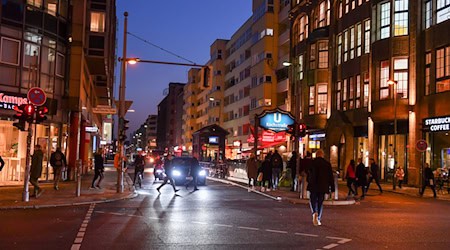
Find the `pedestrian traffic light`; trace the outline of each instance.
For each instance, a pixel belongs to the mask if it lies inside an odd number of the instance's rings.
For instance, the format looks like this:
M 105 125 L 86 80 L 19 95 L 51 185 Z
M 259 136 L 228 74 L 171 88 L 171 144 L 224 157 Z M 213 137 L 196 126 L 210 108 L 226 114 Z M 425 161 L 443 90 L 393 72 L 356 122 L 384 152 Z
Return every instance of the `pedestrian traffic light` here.
M 295 129 L 296 127 L 295 123 L 293 124 L 287 125 L 287 130 L 286 132 L 290 134 L 295 136 Z
M 306 136 L 307 132 L 307 130 L 306 132 L 307 128 L 306 124 L 302 123 L 301 122 L 298 126 L 298 137 L 300 137 L 301 138 Z
M 26 104 L 23 109 L 23 116 L 22 114 L 23 119 L 24 119 L 29 122 L 33 122 L 34 118 L 35 110 L 35 106 L 31 104 Z
M 47 107 L 43 106 L 39 107 L 38 106 L 36 113 L 37 111 L 36 118 L 36 124 L 38 124 L 46 120 L 47 118 L 46 114 L 47 114 L 49 110 L 48 109 Z
M 25 131 L 25 121 L 23 112 L 24 110 L 25 105 L 23 104 L 19 106 L 14 106 L 14 111 L 15 109 L 16 113 L 14 116 L 15 119 L 18 119 L 18 121 L 14 123 L 13 122 L 13 126 L 17 127 L 19 130 L 24 131 Z

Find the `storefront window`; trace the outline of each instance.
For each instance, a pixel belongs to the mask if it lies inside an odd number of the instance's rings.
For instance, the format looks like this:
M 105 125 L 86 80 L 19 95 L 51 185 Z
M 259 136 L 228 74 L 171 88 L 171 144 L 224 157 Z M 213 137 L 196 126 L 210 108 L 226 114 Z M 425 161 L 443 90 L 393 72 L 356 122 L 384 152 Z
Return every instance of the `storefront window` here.
M 428 147 L 425 155 L 425 162 L 429 163 L 433 170 L 440 168 L 448 169 L 450 166 L 450 137 L 449 132 L 431 132 L 426 134 L 426 139 L 429 146 Z
M 0 184 L 10 184 L 11 182 L 15 182 L 23 180 L 23 173 L 25 168 L 26 144 L 26 132 L 21 132 L 16 128 L 12 126 L 13 121 L 6 121 L 0 120 L 0 154 L 5 162 L 5 166 L 0 173 Z
M 401 167 L 405 169 L 405 173 L 407 173 L 406 165 L 407 161 L 407 153 L 406 149 L 407 139 L 407 135 L 401 134 L 397 134 L 396 145 L 394 145 L 394 139 L 394 135 L 381 135 L 379 138 L 379 164 L 381 171 L 381 179 L 384 179 L 386 181 L 392 181 L 392 179 L 394 168 L 394 164 L 397 160 L 397 167 Z M 397 159 L 394 159 L 394 146 L 396 147 Z

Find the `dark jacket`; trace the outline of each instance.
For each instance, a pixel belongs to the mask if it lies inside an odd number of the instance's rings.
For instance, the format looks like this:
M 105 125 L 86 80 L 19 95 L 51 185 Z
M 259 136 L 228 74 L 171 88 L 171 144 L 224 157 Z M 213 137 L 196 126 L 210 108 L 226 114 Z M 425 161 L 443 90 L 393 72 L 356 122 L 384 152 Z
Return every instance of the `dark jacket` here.
M 305 159 L 301 159 L 300 163 L 300 167 L 299 172 L 304 171 L 307 176 L 307 180 L 309 183 L 309 179 L 311 174 L 312 169 L 312 165 L 313 159 L 311 158 L 303 158 Z
M 367 183 L 367 171 L 365 165 L 363 163 L 359 163 L 356 168 L 356 172 L 357 184 L 360 186 L 365 186 Z
M 291 170 L 291 175 L 294 176 L 296 175 L 297 169 L 297 154 L 292 154 L 292 156 L 288 162 L 288 168 L 292 169 Z
M 64 154 L 59 150 L 57 150 L 51 154 L 50 161 L 50 165 L 54 168 L 62 167 L 67 166 L 66 158 Z
M 134 164 L 136 169 L 143 169 L 145 165 L 145 159 L 143 155 L 137 155 L 135 159 L 135 160 Z
M 256 179 L 257 178 L 258 162 L 255 157 L 251 157 L 246 161 L 247 173 L 248 178 L 252 178 Z
M 377 164 L 376 163 L 372 163 L 370 167 L 371 174 L 374 179 L 378 179 L 379 173 L 379 168 Z
M 201 170 L 201 167 L 197 159 L 196 158 L 192 158 L 190 164 L 190 176 L 198 176 L 198 174 Z
M 426 167 L 428 168 L 425 168 L 424 173 L 424 179 L 427 181 L 431 180 L 430 179 L 434 180 L 434 176 L 433 172 L 430 167 Z
M 262 172 L 263 174 L 263 180 L 268 180 L 272 178 L 272 171 L 271 164 L 269 159 L 267 159 L 263 161 L 259 170 L 259 172 Z
M 272 168 L 276 168 L 279 169 L 283 168 L 283 161 L 281 155 L 277 152 L 276 152 L 271 156 L 270 160 Z
M 0 157 L 0 172 L 2 170 L 5 164 L 5 163 L 1 156 Z
M 35 150 L 33 156 L 32 155 L 32 160 L 30 172 L 30 178 L 34 178 L 36 179 L 40 177 L 42 173 L 42 168 L 43 154 L 42 150 Z
M 328 161 L 321 157 L 316 157 L 312 162 L 312 167 L 310 181 L 307 188 L 309 192 L 326 193 L 335 192 L 333 172 L 331 165 Z
M 95 167 L 93 168 L 97 171 L 103 171 L 104 169 L 104 160 L 102 155 L 98 153 L 95 153 L 94 156 L 94 161 Z

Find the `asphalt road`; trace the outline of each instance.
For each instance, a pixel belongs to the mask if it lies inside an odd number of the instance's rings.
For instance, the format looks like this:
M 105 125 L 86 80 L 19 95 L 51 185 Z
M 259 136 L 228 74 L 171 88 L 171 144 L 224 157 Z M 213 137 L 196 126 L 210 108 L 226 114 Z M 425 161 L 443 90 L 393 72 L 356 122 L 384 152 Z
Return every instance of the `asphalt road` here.
M 210 181 L 207 186 L 201 186 L 199 191 L 193 192 L 182 187 L 176 196 L 170 185 L 165 186 L 159 195 L 156 189 L 160 182 L 153 184 L 153 178 L 147 174 L 143 188 L 138 191 L 140 195 L 136 199 L 87 206 L 25 210 L 10 210 L 0 211 L 0 249 L 182 249 L 449 249 L 450 243 L 449 233 L 450 203 L 441 201 L 385 193 L 381 195 L 372 191 L 367 198 L 358 205 L 325 207 L 322 220 L 323 226 L 313 227 L 311 214 L 308 205 L 276 201 L 240 188 Z

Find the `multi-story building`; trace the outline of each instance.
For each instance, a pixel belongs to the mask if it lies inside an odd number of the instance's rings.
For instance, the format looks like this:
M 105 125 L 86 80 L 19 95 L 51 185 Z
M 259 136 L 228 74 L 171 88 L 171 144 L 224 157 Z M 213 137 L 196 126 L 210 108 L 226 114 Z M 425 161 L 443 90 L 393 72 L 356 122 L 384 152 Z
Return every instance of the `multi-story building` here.
M 158 148 L 157 147 L 156 141 L 157 135 L 157 115 L 149 115 L 146 120 L 145 123 L 144 127 L 146 128 L 146 140 L 147 150 L 150 150 Z
M 31 87 L 40 87 L 46 92 L 47 100 L 45 104 L 49 109 L 48 120 L 33 127 L 32 150 L 34 144 L 40 144 L 44 151 L 44 164 L 42 178 L 47 179 L 53 178 L 52 169 L 49 165 L 48 160 L 52 151 L 59 147 L 69 155 L 69 165 L 73 167 L 77 158 L 87 160 L 88 153 L 95 149 L 100 142 L 100 133 L 102 133 L 102 117 L 92 114 L 91 108 L 98 104 L 105 104 L 111 101 L 114 72 L 115 24 L 115 1 L 73 1 L 63 0 L 41 1 L 23 0 L 19 1 L 5 0 L 0 4 L 0 118 L 0 152 L 7 165 L 0 174 L 0 184 L 21 181 L 24 173 L 26 153 L 26 134 L 13 127 L 14 106 L 28 102 L 26 94 Z M 98 127 L 100 132 L 86 135 L 86 127 Z M 67 126 L 70 117 L 77 118 L 77 122 Z
M 184 108 L 183 90 L 186 83 L 169 83 L 169 87 L 167 90 L 167 94 L 162 101 L 158 104 L 157 131 L 157 145 L 158 149 L 177 153 L 181 153 L 182 144 L 183 106 Z
M 342 169 L 351 159 L 362 158 L 367 165 L 369 158 L 373 158 L 380 166 L 380 176 L 386 181 L 392 181 L 394 168 L 404 168 L 409 185 L 419 185 L 422 167 L 425 162 L 429 163 L 435 168 L 448 167 L 450 142 L 448 135 L 450 112 L 446 106 L 450 88 L 448 60 L 450 56 L 450 37 L 448 33 L 450 26 L 450 2 L 441 0 L 412 1 L 406 0 L 391 0 L 369 1 L 364 0 L 318 1 L 299 1 L 292 1 L 291 61 L 295 63 L 294 80 L 299 87 L 295 90 L 300 94 L 298 116 L 308 125 L 310 133 L 304 144 L 306 150 L 324 149 L 335 168 Z
M 223 111 L 224 119 L 223 128 L 229 132 L 226 155 L 227 158 L 241 158 L 243 151 L 250 150 L 252 146 L 249 141 L 256 114 L 260 114 L 267 109 L 274 109 L 277 105 L 277 91 L 276 70 L 278 66 L 278 36 L 279 32 L 278 21 L 278 17 L 280 1 L 253 0 L 253 14 L 232 36 L 226 46 L 224 98 L 224 104 Z
M 189 151 L 187 152 L 192 153 L 192 146 L 193 138 L 192 134 L 197 130 L 197 94 L 199 92 L 200 80 L 200 69 L 196 68 L 191 68 L 188 72 L 188 83 L 184 86 L 183 95 L 184 104 L 183 111 L 183 120 L 182 129 L 183 133 L 182 138 L 182 142 L 184 147 L 184 151 Z

